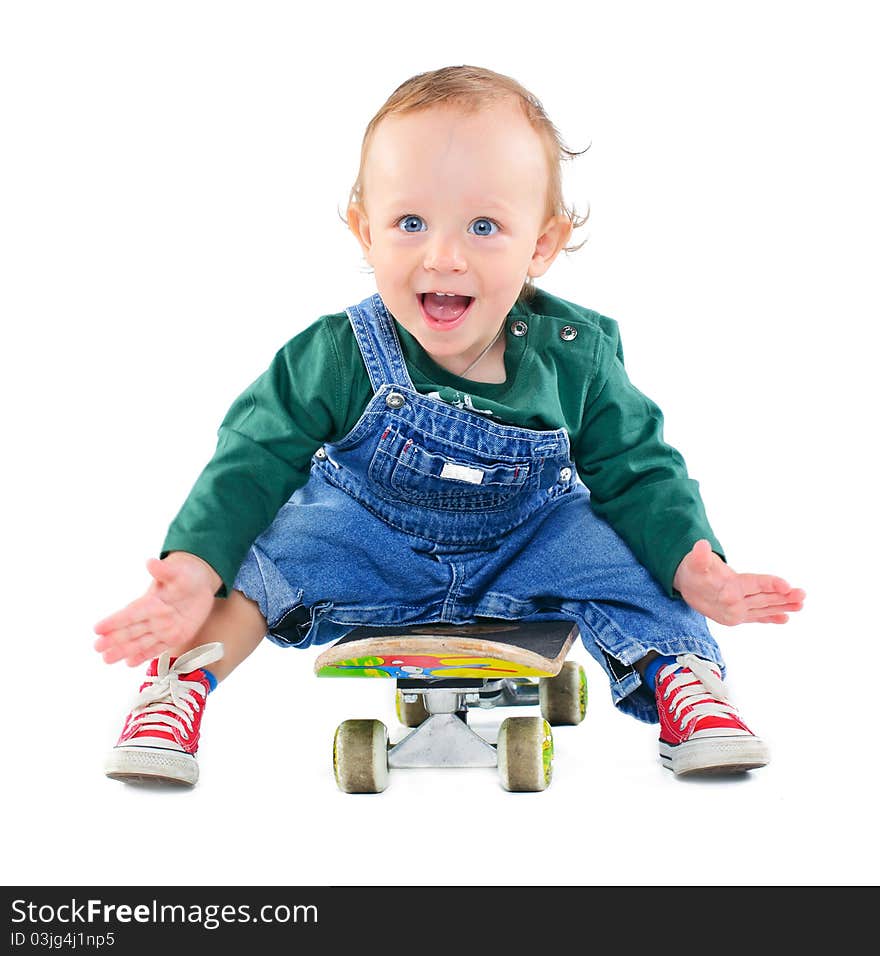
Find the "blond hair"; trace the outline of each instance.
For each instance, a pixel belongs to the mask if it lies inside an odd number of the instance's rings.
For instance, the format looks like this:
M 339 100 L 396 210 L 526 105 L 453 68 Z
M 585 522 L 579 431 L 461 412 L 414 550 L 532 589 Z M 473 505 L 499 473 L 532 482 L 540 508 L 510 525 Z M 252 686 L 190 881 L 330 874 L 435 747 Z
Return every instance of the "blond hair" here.
M 415 75 L 397 87 L 367 125 L 362 143 L 358 174 L 349 196 L 349 207 L 363 202 L 364 191 L 363 182 L 366 159 L 376 127 L 387 115 L 411 113 L 443 104 L 453 105 L 467 113 L 472 113 L 489 104 L 512 96 L 519 102 L 527 120 L 540 137 L 547 153 L 549 177 L 546 216 L 564 215 L 574 229 L 584 226 L 590 214 L 579 216 L 574 207 L 566 204 L 562 192 L 562 162 L 579 156 L 587 150 L 572 151 L 563 142 L 559 132 L 547 115 L 541 102 L 518 82 L 511 77 L 480 67 L 461 65 L 446 67 Z M 519 297 L 526 300 L 534 298 L 535 290 L 531 278 L 527 277 Z M 586 240 L 575 246 L 566 246 L 563 251 L 569 253 L 581 248 Z

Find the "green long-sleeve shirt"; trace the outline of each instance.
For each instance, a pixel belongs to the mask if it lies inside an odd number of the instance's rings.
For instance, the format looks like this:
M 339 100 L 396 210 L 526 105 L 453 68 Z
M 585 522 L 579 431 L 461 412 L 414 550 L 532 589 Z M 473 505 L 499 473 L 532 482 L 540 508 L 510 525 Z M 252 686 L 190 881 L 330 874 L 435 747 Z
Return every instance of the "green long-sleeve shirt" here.
M 680 561 L 699 538 L 707 538 L 720 556 L 725 557 L 706 517 L 697 482 L 689 477 L 682 455 L 663 440 L 661 409 L 632 385 L 625 370 L 617 322 L 539 289 L 530 303 L 518 301 L 506 319 L 505 383 L 478 383 L 455 376 L 436 364 L 407 331 L 395 324 L 416 391 L 475 411 L 503 424 L 535 429 L 567 429 L 579 476 L 590 491 L 593 510 L 608 521 L 670 595 L 675 595 L 671 580 Z M 248 549 L 294 491 L 307 481 L 313 453 L 324 443 L 338 441 L 353 428 L 374 392 L 346 313 L 323 315 L 279 349 L 267 370 L 236 399 L 219 427 L 217 448 L 169 528 L 161 554 L 183 550 L 198 555 L 218 571 L 226 594 Z

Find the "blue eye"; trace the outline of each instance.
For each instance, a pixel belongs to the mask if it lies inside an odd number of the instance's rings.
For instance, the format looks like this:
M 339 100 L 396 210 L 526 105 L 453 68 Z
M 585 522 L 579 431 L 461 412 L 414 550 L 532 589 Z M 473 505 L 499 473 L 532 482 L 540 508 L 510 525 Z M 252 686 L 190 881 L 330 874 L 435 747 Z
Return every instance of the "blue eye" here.
M 481 217 L 477 219 L 471 224 L 474 229 L 474 234 L 481 236 L 487 236 L 496 234 L 500 227 L 490 219 Z
M 399 220 L 397 224 L 402 231 L 415 233 L 414 232 L 424 231 L 424 223 L 420 216 L 414 215 L 406 215 Z M 415 226 L 415 228 L 410 228 L 411 226 Z

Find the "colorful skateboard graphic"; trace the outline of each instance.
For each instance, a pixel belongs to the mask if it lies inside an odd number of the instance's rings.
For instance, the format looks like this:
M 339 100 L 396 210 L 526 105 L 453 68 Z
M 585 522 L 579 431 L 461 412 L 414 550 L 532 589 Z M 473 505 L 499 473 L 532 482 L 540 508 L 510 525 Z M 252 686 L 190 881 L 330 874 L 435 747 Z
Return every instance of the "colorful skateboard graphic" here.
M 381 628 L 358 627 L 323 652 L 315 662 L 315 671 L 319 677 L 380 677 L 398 679 L 443 679 L 454 678 L 477 679 L 536 678 L 552 676 L 558 672 L 577 631 L 571 622 L 557 621 L 534 623 L 483 620 L 478 623 L 454 626 L 443 624 Z
M 402 653 L 383 656 L 368 656 L 346 659 L 321 667 L 316 673 L 322 677 L 339 677 L 432 678 L 510 678 L 551 676 L 555 671 L 492 657 L 459 656 L 454 654 L 441 656 Z

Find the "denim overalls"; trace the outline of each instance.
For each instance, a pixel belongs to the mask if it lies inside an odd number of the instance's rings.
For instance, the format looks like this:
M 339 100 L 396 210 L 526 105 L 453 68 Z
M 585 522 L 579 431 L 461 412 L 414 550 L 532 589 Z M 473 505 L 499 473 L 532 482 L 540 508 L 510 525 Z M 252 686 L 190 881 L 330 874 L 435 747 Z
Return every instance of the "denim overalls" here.
M 565 430 L 537 431 L 499 424 L 416 392 L 409 376 L 393 320 L 377 294 L 347 311 L 375 393 L 354 428 L 340 441 L 322 446 L 314 455 L 308 482 L 294 493 L 247 555 L 232 586 L 257 603 L 268 624 L 268 638 L 282 646 L 306 647 L 336 640 L 355 626 L 471 622 L 478 617 L 530 620 L 567 619 L 577 623 L 585 647 L 607 674 L 616 706 L 643 721 L 656 722 L 656 707 L 632 665 L 652 649 L 671 655 L 688 652 L 725 666 L 704 618 L 682 601 L 669 598 L 611 527 L 592 512 L 587 488 L 579 481 Z

